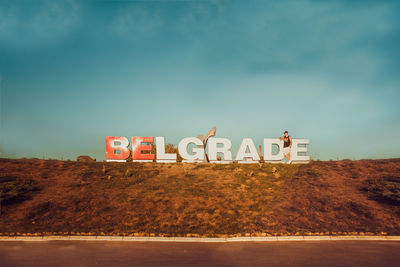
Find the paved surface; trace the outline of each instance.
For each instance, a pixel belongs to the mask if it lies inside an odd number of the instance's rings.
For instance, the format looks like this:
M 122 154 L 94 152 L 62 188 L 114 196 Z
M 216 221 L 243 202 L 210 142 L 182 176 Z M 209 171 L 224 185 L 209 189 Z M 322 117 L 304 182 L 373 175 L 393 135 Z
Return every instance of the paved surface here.
M 76 267 L 81 266 L 218 266 L 222 267 L 235 266 L 386 266 L 399 266 L 400 260 L 400 242 L 396 241 L 300 241 L 216 243 L 186 243 L 164 242 L 76 241 L 56 241 L 28 242 L 14 241 L 12 242 L 0 242 L 0 266 L 72 266 Z

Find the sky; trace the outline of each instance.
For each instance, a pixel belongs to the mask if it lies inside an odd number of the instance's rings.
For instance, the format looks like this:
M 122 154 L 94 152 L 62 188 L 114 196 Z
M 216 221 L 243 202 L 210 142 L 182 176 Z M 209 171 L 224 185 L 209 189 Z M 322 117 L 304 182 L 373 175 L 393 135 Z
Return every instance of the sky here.
M 59 0 L 39 1 L 0 0 L 0 88 L 1 92 L 0 137 L 0 157 L 75 159 L 80 155 L 89 155 L 101 160 L 105 159 L 105 136 L 166 136 L 166 142 L 176 145 L 182 138 L 206 133 L 213 126 L 217 126 L 217 137 L 226 137 L 232 141 L 234 155 L 243 138 L 251 137 L 257 146 L 262 144 L 262 138 L 279 137 L 286 129 L 293 138 L 306 138 L 310 140 L 309 153 L 313 159 L 328 160 L 400 157 L 400 104 L 400 1 L 233 1 L 63 1 Z

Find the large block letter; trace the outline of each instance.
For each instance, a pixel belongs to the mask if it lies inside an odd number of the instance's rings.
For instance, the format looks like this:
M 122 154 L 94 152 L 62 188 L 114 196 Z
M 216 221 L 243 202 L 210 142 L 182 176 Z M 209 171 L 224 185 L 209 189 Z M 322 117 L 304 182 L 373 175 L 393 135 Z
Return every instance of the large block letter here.
M 165 137 L 156 137 L 156 154 L 157 162 L 171 163 L 176 162 L 177 157 L 176 153 L 166 153 L 165 150 Z
M 292 139 L 291 159 L 293 163 L 308 163 L 310 160 L 310 156 L 306 155 L 298 155 L 298 153 L 306 153 L 307 151 L 307 145 L 309 144 L 309 140 L 307 139 Z M 298 146 L 301 145 L 303 146 Z
M 195 137 L 187 137 L 183 139 L 179 142 L 178 149 L 179 153 L 183 158 L 182 162 L 191 162 L 189 163 L 198 162 L 202 162 L 204 161 L 204 157 L 205 155 L 203 142 L 199 139 Z M 189 154 L 187 150 L 189 150 L 187 148 L 189 144 L 193 144 L 197 146 L 192 149 L 192 150 L 194 154 Z
M 106 161 L 113 162 L 111 161 L 118 162 L 125 162 L 128 157 L 129 157 L 130 153 L 129 148 L 128 150 L 129 143 L 128 139 L 126 137 L 116 136 L 107 136 L 106 139 Z
M 273 163 L 276 162 L 280 162 L 283 158 L 284 157 L 283 152 L 283 140 L 281 140 L 278 138 L 264 138 L 264 145 L 263 143 L 264 149 L 264 161 Z M 274 154 L 273 153 L 272 149 L 273 145 L 277 145 L 278 147 L 278 153 Z
M 240 163 L 255 163 L 259 162 L 260 158 L 258 154 L 257 150 L 252 139 L 253 138 L 243 138 L 242 142 L 239 148 L 238 152 L 236 156 L 236 160 Z M 246 152 L 248 148 L 249 152 Z
M 153 143 L 153 137 L 132 137 L 132 161 L 135 162 L 152 162 L 154 159 L 154 154 L 144 154 L 141 152 L 146 151 L 151 151 L 151 145 L 144 145 L 141 143 Z
M 207 143 L 208 151 L 208 156 L 211 163 L 228 163 L 232 161 L 232 154 L 230 150 L 232 146 L 232 144 L 230 140 L 226 138 L 209 138 Z M 223 160 L 217 160 L 217 156 L 219 152 L 223 154 Z M 222 144 L 222 147 L 218 147 L 219 144 Z

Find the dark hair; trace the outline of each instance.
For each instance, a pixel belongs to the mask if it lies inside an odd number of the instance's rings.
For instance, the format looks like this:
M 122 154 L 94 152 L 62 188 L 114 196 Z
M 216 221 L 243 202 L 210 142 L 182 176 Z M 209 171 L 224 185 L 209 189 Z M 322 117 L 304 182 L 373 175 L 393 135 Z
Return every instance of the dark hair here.
M 286 133 L 288 133 L 288 131 L 283 132 Z

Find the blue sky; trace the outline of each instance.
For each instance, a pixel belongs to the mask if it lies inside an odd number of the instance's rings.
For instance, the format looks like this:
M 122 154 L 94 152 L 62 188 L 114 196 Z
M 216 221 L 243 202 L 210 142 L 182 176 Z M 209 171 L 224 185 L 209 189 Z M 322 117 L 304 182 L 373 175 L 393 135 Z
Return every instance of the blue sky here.
M 400 3 L 396 1 L 111 1 L 2 1 L 0 6 L 1 135 L 0 140 L 1 157 L 27 157 L 75 159 L 77 155 L 88 154 L 100 160 L 105 159 L 105 136 L 165 136 L 168 142 L 176 145 L 182 137 L 205 134 L 211 126 L 217 126 L 217 136 L 231 138 L 234 155 L 243 137 L 252 137 L 257 145 L 262 145 L 262 137 L 279 137 L 285 129 L 295 138 L 310 138 L 310 156 L 321 160 L 349 158 L 350 159 L 400 157 L 400 104 Z

